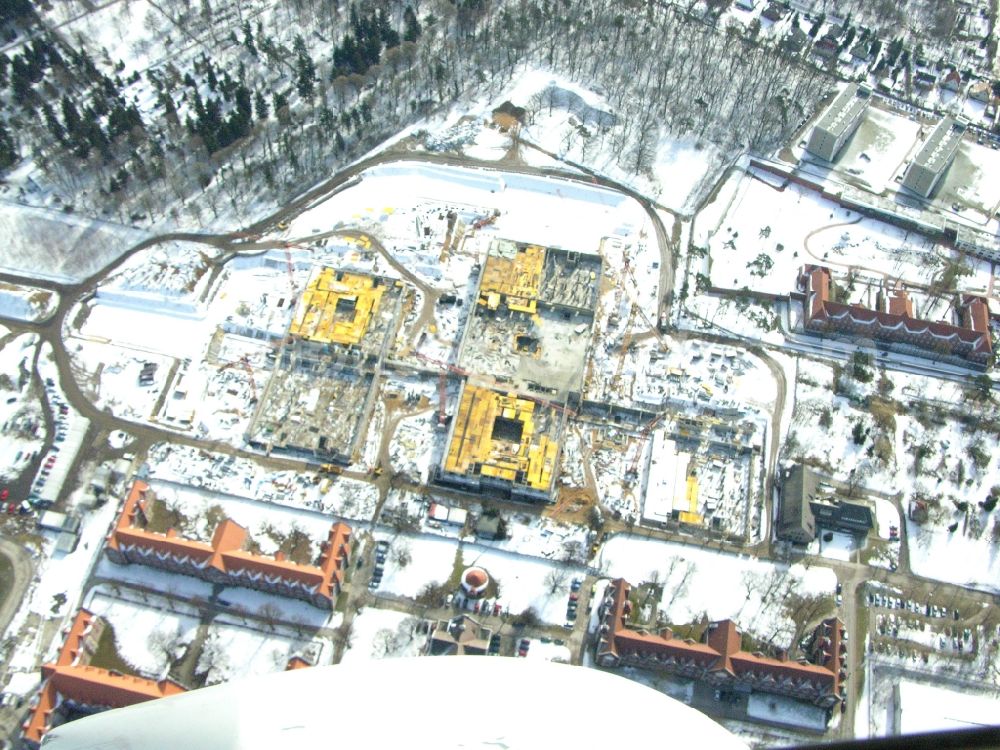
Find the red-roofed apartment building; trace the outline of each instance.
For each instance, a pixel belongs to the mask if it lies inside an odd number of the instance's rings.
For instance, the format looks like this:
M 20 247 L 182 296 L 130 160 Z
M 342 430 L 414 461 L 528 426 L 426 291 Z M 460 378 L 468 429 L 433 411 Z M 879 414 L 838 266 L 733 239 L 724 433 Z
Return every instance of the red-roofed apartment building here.
M 43 683 L 30 714 L 22 726 L 24 742 L 28 747 L 37 748 L 55 722 L 60 723 L 64 713 L 91 713 L 102 710 L 127 706 L 186 691 L 183 686 L 169 679 L 155 681 L 90 666 L 90 662 L 104 628 L 104 621 L 82 608 L 76 616 L 55 662 L 42 666 Z
M 743 651 L 741 647 L 742 635 L 731 619 L 709 623 L 703 642 L 676 638 L 668 627 L 656 634 L 640 629 L 629 629 L 626 623 L 631 611 L 631 585 L 622 578 L 611 581 L 599 611 L 601 622 L 596 653 L 597 664 L 610 667 L 626 665 L 663 671 L 746 693 L 758 691 L 782 695 L 809 702 L 827 709 L 834 707 L 845 696 L 844 681 L 845 630 L 838 618 L 825 619 L 814 632 L 809 659 L 791 660 L 786 655 L 778 659 Z
M 905 290 L 893 288 L 880 295 L 880 309 L 874 310 L 858 305 L 850 305 L 833 301 L 831 291 L 831 274 L 828 268 L 806 264 L 801 271 L 798 282 L 799 290 L 804 293 L 804 322 L 806 330 L 821 333 L 832 333 L 907 345 L 932 353 L 961 357 L 970 362 L 985 367 L 991 363 L 993 354 L 989 323 L 990 314 L 987 301 L 980 296 L 962 295 L 956 308 L 961 322 L 956 325 L 913 318 L 913 304 Z
M 210 543 L 181 539 L 172 528 L 164 534 L 146 530 L 148 511 L 154 495 L 147 484 L 137 480 L 133 485 L 107 541 L 105 551 L 109 559 L 120 564 L 135 563 L 161 568 L 218 583 L 256 589 L 305 600 L 318 607 L 332 608 L 340 591 L 350 552 L 351 528 L 342 522 L 333 523 L 317 565 L 300 565 L 285 559 L 280 552 L 273 558 L 254 554 L 243 549 L 248 537 L 247 529 L 229 519 L 222 521 L 215 530 Z

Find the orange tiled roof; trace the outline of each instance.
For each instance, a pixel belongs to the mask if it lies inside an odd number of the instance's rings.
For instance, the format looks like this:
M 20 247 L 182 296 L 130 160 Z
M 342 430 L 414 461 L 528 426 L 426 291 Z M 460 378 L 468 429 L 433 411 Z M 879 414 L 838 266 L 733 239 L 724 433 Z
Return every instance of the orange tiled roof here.
M 804 266 L 803 275 L 806 285 L 805 314 L 807 325 L 817 321 L 821 327 L 831 323 L 840 322 L 849 324 L 859 331 L 890 338 L 903 335 L 916 337 L 927 345 L 942 344 L 950 347 L 960 342 L 970 348 L 978 356 L 992 355 L 992 344 L 988 329 L 989 314 L 987 305 L 983 298 L 967 295 L 963 298 L 965 327 L 913 318 L 898 311 L 901 303 L 890 301 L 890 312 L 882 312 L 857 305 L 849 305 L 832 301 L 830 297 L 830 272 L 826 267 Z M 912 315 L 912 301 L 909 305 L 907 309 Z
M 230 519 L 223 520 L 214 531 L 211 544 L 179 538 L 172 530 L 165 534 L 151 532 L 136 526 L 137 520 L 144 510 L 149 486 L 144 482 L 135 480 L 113 530 L 106 541 L 110 548 L 120 550 L 123 546 L 134 547 L 165 555 L 191 558 L 197 565 L 211 567 L 225 573 L 260 575 L 295 583 L 309 590 L 316 590 L 329 598 L 333 597 L 343 578 L 342 566 L 349 555 L 351 528 L 342 522 L 333 523 L 319 565 L 299 565 L 281 558 L 274 558 L 258 555 L 242 550 L 248 530 Z
M 816 682 L 828 693 L 837 693 L 840 680 L 840 622 L 835 617 L 823 622 L 817 629 L 817 641 L 822 636 L 829 638 L 825 649 L 814 649 L 814 655 L 819 663 L 804 663 L 749 653 L 741 650 L 742 637 L 736 624 L 729 619 L 710 623 L 704 643 L 674 637 L 668 628 L 658 635 L 628 628 L 625 619 L 628 609 L 628 594 L 632 586 L 623 579 L 615 579 L 610 583 L 609 592 L 612 599 L 605 621 L 610 627 L 602 636 L 602 648 L 620 657 L 635 653 L 655 653 L 661 656 L 687 660 L 708 671 L 724 671 L 736 677 L 752 672 L 768 674 L 776 681 L 786 678 Z
M 88 665 L 90 655 L 85 652 L 85 639 L 95 618 L 88 610 L 82 608 L 74 619 L 55 662 L 43 666 L 41 672 L 45 681 L 38 695 L 37 702 L 22 727 L 25 741 L 37 745 L 48 730 L 51 714 L 63 699 L 83 705 L 96 708 L 118 708 L 186 691 L 184 687 L 171 680 L 155 681 L 129 675 L 125 675 Z

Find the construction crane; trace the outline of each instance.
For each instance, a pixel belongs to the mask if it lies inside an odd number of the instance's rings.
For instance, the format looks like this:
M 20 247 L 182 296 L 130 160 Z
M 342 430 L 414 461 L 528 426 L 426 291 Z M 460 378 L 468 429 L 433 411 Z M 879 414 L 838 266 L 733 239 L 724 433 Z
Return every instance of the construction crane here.
M 648 424 L 643 429 L 639 434 L 637 451 L 631 463 L 626 471 L 626 479 L 634 481 L 638 478 L 638 466 L 640 458 L 644 452 L 645 443 L 649 435 L 653 429 L 663 418 L 664 414 L 659 414 Z
M 645 313 L 640 304 L 635 304 L 635 308 L 638 312 L 644 322 L 655 335 L 660 346 L 661 351 L 665 352 L 669 351 L 669 345 L 660 330 L 658 323 L 655 326 Z M 624 269 L 633 284 L 633 288 L 637 288 L 638 284 L 630 265 L 627 254 L 624 258 Z
M 621 346 L 621 352 L 616 370 L 611 382 L 611 388 L 616 391 L 619 386 L 626 356 L 632 341 L 633 335 L 632 330 L 634 319 L 638 306 L 633 302 L 630 312 Z
M 221 373 L 232 367 L 241 367 L 247 373 L 252 392 L 252 396 L 251 405 L 256 404 L 258 400 L 257 390 L 255 383 L 253 369 L 250 364 L 247 355 L 245 354 L 238 360 L 229 361 L 225 363 L 219 368 L 218 372 Z

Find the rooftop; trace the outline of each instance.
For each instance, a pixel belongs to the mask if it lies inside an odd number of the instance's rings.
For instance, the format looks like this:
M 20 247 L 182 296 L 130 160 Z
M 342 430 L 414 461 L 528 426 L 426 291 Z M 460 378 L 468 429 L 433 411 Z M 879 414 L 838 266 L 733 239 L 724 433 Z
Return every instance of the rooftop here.
M 849 84 L 838 95 L 818 122 L 817 127 L 835 136 L 840 135 L 867 106 L 872 93 L 869 88 L 855 84 Z
M 914 165 L 920 166 L 936 171 L 947 165 L 957 149 L 967 127 L 965 123 L 950 117 L 946 117 L 940 121 L 913 161 Z

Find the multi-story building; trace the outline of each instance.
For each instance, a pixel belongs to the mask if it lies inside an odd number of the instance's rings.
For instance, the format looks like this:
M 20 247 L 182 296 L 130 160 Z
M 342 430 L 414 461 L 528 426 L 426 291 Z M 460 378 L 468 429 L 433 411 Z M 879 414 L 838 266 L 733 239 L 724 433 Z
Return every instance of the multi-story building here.
M 317 565 L 300 565 L 286 559 L 279 553 L 273 558 L 251 553 L 243 549 L 248 539 L 248 530 L 230 519 L 223 520 L 216 528 L 209 543 L 180 538 L 172 528 L 163 534 L 146 529 L 153 494 L 147 483 L 136 480 L 133 485 L 107 541 L 105 551 L 109 559 L 120 564 L 137 563 L 197 577 L 211 582 L 256 589 L 305 600 L 318 607 L 332 608 L 340 591 L 350 552 L 351 528 L 342 522 L 333 523 Z
M 875 525 L 875 515 L 869 501 L 844 499 L 832 492 L 821 489 L 818 477 L 809 467 L 798 464 L 782 475 L 780 490 L 780 502 L 776 534 L 778 538 L 802 544 L 811 543 L 819 529 L 824 529 L 865 536 Z
M 55 662 L 43 665 L 41 670 L 44 681 L 27 718 L 22 727 L 24 743 L 29 747 L 38 748 L 47 731 L 74 714 L 82 714 L 127 706 L 186 691 L 183 686 L 169 678 L 156 681 L 92 666 L 90 662 L 104 629 L 104 621 L 82 608 L 75 617 Z
M 872 93 L 870 88 L 856 84 L 849 84 L 838 95 L 813 129 L 806 147 L 807 152 L 832 162 L 862 121 Z
M 989 306 L 984 297 L 963 294 L 955 305 L 959 318 L 958 324 L 928 321 L 914 318 L 912 301 L 904 290 L 892 289 L 880 296 L 880 309 L 874 310 L 859 305 L 837 302 L 833 299 L 831 274 L 828 268 L 808 265 L 801 270 L 798 283 L 799 290 L 804 293 L 804 324 L 806 331 L 869 339 L 903 346 L 917 353 L 956 357 L 982 367 L 990 366 L 993 358 Z
M 967 126 L 965 122 L 947 116 L 940 121 L 907 169 L 902 185 L 924 197 L 929 197 L 954 159 Z
M 623 579 L 615 579 L 610 584 L 599 609 L 600 623 L 596 654 L 597 663 L 606 667 L 630 666 L 661 671 L 708 683 L 714 686 L 746 694 L 756 691 L 782 695 L 830 709 L 844 699 L 846 639 L 844 626 L 838 618 L 824 619 L 814 631 L 808 650 L 809 658 L 792 659 L 783 651 L 779 659 L 742 651 L 742 635 L 734 621 L 726 620 L 709 623 L 701 642 L 676 637 L 668 627 L 656 633 L 627 626 L 632 611 L 631 584 Z

